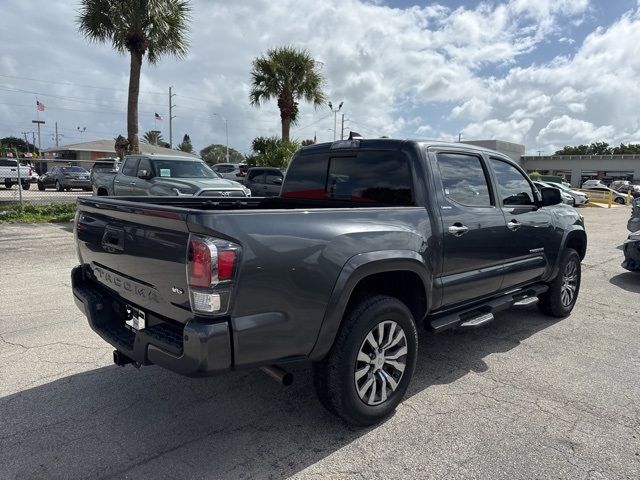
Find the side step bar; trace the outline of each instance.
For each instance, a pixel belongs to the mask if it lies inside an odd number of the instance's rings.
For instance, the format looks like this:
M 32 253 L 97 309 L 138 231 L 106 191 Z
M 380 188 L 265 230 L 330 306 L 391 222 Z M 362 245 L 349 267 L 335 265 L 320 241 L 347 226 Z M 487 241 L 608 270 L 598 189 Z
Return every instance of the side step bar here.
M 524 307 L 532 305 L 538 302 L 538 296 L 544 293 L 548 290 L 548 286 L 544 284 L 538 284 L 513 291 L 477 304 L 471 307 L 464 308 L 454 313 L 450 313 L 434 317 L 431 321 L 430 325 L 434 332 L 439 332 L 453 328 L 474 328 L 485 324 L 493 320 L 495 313 L 515 307 Z

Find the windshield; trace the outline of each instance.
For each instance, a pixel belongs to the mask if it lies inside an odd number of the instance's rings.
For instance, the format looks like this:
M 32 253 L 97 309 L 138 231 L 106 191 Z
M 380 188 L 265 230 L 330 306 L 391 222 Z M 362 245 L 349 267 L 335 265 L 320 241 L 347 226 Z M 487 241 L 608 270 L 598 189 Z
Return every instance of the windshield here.
M 65 173 L 88 173 L 86 172 L 88 171 L 81 167 L 76 167 L 61 167 L 63 168 L 61 170 Z
M 220 178 L 220 176 L 208 167 L 203 161 L 197 160 L 192 161 L 178 160 L 156 160 L 158 159 L 152 161 L 155 173 L 158 177 L 177 178 Z

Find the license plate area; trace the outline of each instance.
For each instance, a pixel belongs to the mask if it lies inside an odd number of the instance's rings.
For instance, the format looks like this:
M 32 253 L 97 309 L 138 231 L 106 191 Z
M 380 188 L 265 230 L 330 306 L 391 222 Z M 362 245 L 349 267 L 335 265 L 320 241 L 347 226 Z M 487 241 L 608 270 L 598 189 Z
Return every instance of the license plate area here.
M 146 315 L 143 311 L 129 305 L 126 305 L 126 319 L 125 323 L 128 328 L 133 331 L 137 331 L 145 329 L 146 325 Z

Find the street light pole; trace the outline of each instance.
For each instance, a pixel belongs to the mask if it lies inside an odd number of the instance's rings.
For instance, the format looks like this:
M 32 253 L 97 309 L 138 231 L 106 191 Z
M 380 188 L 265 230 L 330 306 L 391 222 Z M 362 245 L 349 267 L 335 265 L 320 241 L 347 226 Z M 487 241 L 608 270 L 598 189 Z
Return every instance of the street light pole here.
M 228 122 L 226 118 L 222 116 L 217 113 L 212 114 L 219 117 L 225 122 L 226 143 L 226 162 L 229 163 L 229 149 L 228 128 Z
M 341 109 L 343 105 L 344 101 L 341 101 L 337 109 L 333 108 L 332 102 L 328 102 L 328 105 L 330 109 L 334 114 L 334 129 L 333 127 L 334 136 L 333 141 L 335 142 L 336 141 L 337 121 L 337 114 Z

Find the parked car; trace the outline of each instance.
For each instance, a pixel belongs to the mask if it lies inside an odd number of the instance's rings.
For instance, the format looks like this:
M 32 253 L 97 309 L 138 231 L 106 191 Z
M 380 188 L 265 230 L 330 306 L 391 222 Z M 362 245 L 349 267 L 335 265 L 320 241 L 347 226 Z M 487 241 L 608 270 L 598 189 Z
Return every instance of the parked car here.
M 595 187 L 606 187 L 606 185 L 599 180 L 595 179 L 597 180 L 588 180 L 582 183 L 582 189 L 587 189 Z
M 241 181 L 245 176 L 248 169 L 247 165 L 243 163 L 219 163 L 212 166 L 211 168 L 223 178 L 236 181 Z
M 579 191 L 573 190 L 569 187 L 563 185 L 557 184 L 549 184 L 555 186 L 563 192 L 572 196 L 574 200 L 574 206 L 580 206 L 588 204 L 589 200 L 588 194 Z
M 640 231 L 640 198 L 635 198 L 631 203 L 632 209 L 631 213 L 631 217 L 627 224 L 627 230 L 633 233 L 634 232 Z
M 555 188 L 559 190 L 562 199 L 562 203 L 573 206 L 575 205 L 575 201 L 572 195 L 567 193 L 560 188 L 561 184 L 553 184 L 545 182 L 537 181 L 533 181 L 534 184 L 539 190 L 543 188 Z
M 607 196 L 611 191 L 613 202 L 624 205 L 627 200 L 627 196 L 616 191 L 608 187 L 604 186 L 596 186 L 592 187 L 586 188 L 587 191 L 597 192 L 601 192 Z
M 88 171 L 82 167 L 76 166 L 56 166 L 39 177 L 37 184 L 40 191 L 44 191 L 47 188 L 54 188 L 58 191 L 68 191 L 74 188 L 79 188 L 86 191 L 91 191 L 90 175 Z
M 8 189 L 18 184 L 18 160 L 9 158 L 0 158 L 0 180 L 4 182 L 4 186 Z M 30 166 L 20 165 L 20 180 L 23 189 L 28 190 L 30 187 L 32 181 L 32 177 L 35 172 Z
M 115 174 L 111 171 L 96 171 L 93 177 L 93 190 L 95 195 L 102 196 L 184 196 L 245 197 L 251 195 L 251 190 L 237 182 L 222 178 L 216 173 L 202 160 L 190 157 L 150 155 L 132 155 L 126 157 L 120 169 Z
M 628 180 L 614 180 L 609 186 L 609 187 L 617 191 L 621 191 L 620 188 L 622 187 L 631 185 L 631 182 Z
M 217 200 L 188 197 L 123 198 L 81 197 L 77 204 L 75 238 L 80 265 L 71 274 L 74 301 L 96 333 L 113 346 L 115 364 L 157 365 L 185 375 L 198 376 L 260 366 L 286 383 L 292 380 L 277 364 L 312 360 L 315 388 L 323 405 L 353 425 L 371 425 L 392 413 L 409 387 L 418 357 L 418 327 L 436 331 L 474 328 L 492 321 L 497 311 L 536 304 L 545 315 L 567 317 L 576 303 L 587 242 L 583 219 L 576 210 L 562 205 L 559 189 L 535 188 L 523 170 L 506 155 L 470 145 L 381 139 L 340 141 L 303 147 L 292 158 L 279 197 Z
M 627 184 L 625 185 L 621 185 L 617 187 L 619 188 L 614 188 L 617 192 L 625 194 L 629 192 L 632 197 L 636 198 L 640 197 L 640 185 L 637 185 Z
M 627 240 L 623 243 L 623 250 L 625 259 L 621 266 L 630 271 L 640 271 L 640 230 L 629 235 Z
M 245 185 L 252 191 L 252 196 L 264 197 L 279 196 L 283 181 L 284 175 L 280 169 L 272 167 L 253 167 L 248 170 L 245 179 Z

